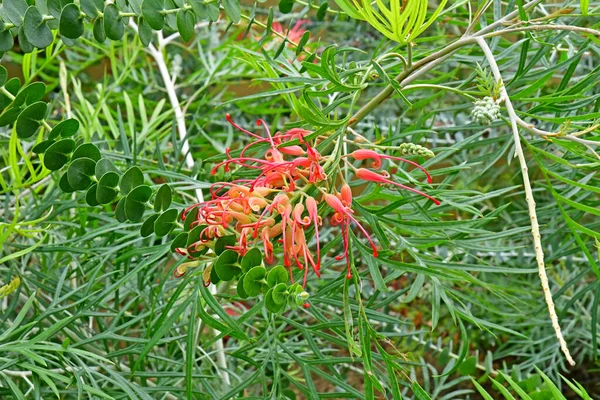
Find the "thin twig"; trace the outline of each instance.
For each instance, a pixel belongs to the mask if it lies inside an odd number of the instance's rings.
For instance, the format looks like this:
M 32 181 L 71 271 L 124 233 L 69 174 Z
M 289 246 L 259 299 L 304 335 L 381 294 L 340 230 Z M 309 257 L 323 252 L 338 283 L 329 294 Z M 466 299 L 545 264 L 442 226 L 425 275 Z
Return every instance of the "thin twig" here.
M 544 263 L 544 255 L 541 242 L 541 238 L 536 210 L 536 206 L 528 173 L 527 162 L 524 155 L 520 140 L 521 140 L 518 130 L 517 116 L 506 90 L 497 64 L 490 48 L 482 37 L 477 37 L 477 43 L 482 49 L 489 64 L 495 79 L 501 84 L 501 100 L 504 100 L 507 111 L 509 115 L 515 147 L 515 153 L 518 158 L 520 164 L 525 192 L 529 211 L 539 276 L 544 294 L 552 325 L 554 329 L 561 349 L 570 365 L 576 365 L 571 356 L 561 330 L 555 308 Z

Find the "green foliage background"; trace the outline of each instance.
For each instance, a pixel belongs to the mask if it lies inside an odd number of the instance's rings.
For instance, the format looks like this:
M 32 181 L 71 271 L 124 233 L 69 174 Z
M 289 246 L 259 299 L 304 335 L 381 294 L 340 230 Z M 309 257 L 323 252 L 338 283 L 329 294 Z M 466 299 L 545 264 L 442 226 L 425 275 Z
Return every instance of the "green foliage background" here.
M 551 24 L 592 29 L 599 28 L 599 2 L 453 2 L 409 50 L 385 39 L 366 23 L 349 19 L 332 3 L 270 3 L 118 1 L 112 6 L 84 0 L 77 4 L 35 1 L 42 22 L 24 0 L 2 2 L 0 44 L 7 76 L 2 80 L 0 150 L 0 281 L 5 284 L 18 275 L 20 287 L 0 300 L 0 398 L 297 398 L 441 398 L 598 398 L 599 207 L 599 160 L 594 143 L 571 141 L 567 135 L 592 128 L 579 138 L 598 143 L 600 108 L 600 41 L 592 33 L 554 28 L 519 31 L 519 27 Z M 373 185 L 358 188 L 357 209 L 385 251 L 379 259 L 371 257 L 361 237 L 352 237 L 354 264 L 361 282 L 345 280 L 344 266 L 329 257 L 321 277 L 308 280 L 312 306 L 274 315 L 267 313 L 261 301 L 240 303 L 233 288 L 222 284 L 215 295 L 203 286 L 200 272 L 173 279 L 173 272 L 184 260 L 170 251 L 171 236 L 140 237 L 141 222 L 115 220 L 114 205 L 87 206 L 84 192 L 64 193 L 60 186 L 61 173 L 49 171 L 33 147 L 47 139 L 59 122 L 72 118 L 80 123 L 74 141 L 94 144 L 121 172 L 138 165 L 153 193 L 166 182 L 173 190 L 173 205 L 180 209 L 197 202 L 196 192 L 225 177 L 209 175 L 214 162 L 223 158 L 226 147 L 238 147 L 243 139 L 225 122 L 225 112 L 248 129 L 261 117 L 275 129 L 303 126 L 328 135 L 346 149 L 356 137 L 344 129 L 358 111 L 387 87 L 393 96 L 365 114 L 351 128 L 390 151 L 405 143 L 421 144 L 436 153 L 432 159 L 418 157 L 435 178 L 431 193 L 444 201 L 440 207 L 415 201 L 417 197 Z M 525 197 L 506 110 L 490 126 L 478 125 L 469 116 L 475 100 L 490 95 L 478 79 L 477 64 L 488 67 L 480 47 L 470 43 L 448 50 L 467 31 L 483 29 L 514 10 L 518 15 L 496 31 L 509 31 L 487 37 L 519 117 L 538 128 L 563 135 L 545 138 L 524 129 L 520 131 L 536 202 L 548 275 L 563 333 L 578 366 L 571 368 L 565 363 L 549 319 L 538 276 Z M 164 62 L 184 113 L 193 170 L 181 154 L 183 143 L 158 59 Z M 411 82 L 393 83 L 394 78 L 433 54 L 449 51 Z M 309 19 L 300 43 L 281 39 L 288 27 L 303 18 Z M 341 237 L 325 229 L 323 239 L 333 254 L 341 248 Z M 99 41 L 100 29 L 112 40 Z M 79 5 L 86 16 L 72 10 Z

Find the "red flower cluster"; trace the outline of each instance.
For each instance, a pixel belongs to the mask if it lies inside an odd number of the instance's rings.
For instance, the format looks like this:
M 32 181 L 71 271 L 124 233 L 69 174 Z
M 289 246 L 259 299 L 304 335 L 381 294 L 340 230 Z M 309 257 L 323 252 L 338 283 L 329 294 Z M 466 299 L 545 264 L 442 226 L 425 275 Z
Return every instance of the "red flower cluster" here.
M 258 120 L 257 126 L 264 126 L 267 138 L 250 132 L 237 125 L 226 115 L 230 124 L 254 139 L 234 157 L 228 148 L 226 152 L 227 159 L 214 167 L 211 173 L 215 174 L 222 167 L 229 172 L 234 166 L 237 170 L 256 171 L 256 176 L 251 179 L 240 179 L 229 182 L 217 182 L 210 187 L 211 199 L 187 208 L 183 214 L 184 221 L 192 209 L 198 208 L 197 218 L 189 226 L 206 226 L 200 236 L 200 241 L 192 246 L 208 246 L 218 238 L 235 233 L 236 243 L 230 248 L 243 255 L 253 246 L 261 244 L 266 262 L 274 262 L 274 245 L 279 242 L 283 250 L 283 263 L 288 269 L 293 283 L 292 264 L 304 271 L 304 286 L 310 268 L 320 277 L 321 257 L 319 229 L 323 222 L 318 209 L 321 202 L 321 215 L 331 214 L 330 224 L 341 228 L 344 246 L 343 253 L 335 258 L 347 260 L 347 277 L 351 279 L 350 264 L 348 254 L 349 231 L 353 222 L 370 242 L 374 257 L 378 255 L 377 248 L 369 233 L 356 219 L 352 207 L 352 191 L 345 182 L 338 193 L 327 193 L 324 188 L 333 186 L 335 178 L 327 176 L 324 165 L 330 157 L 321 155 L 306 137 L 312 132 L 295 128 L 284 133 L 278 132 L 272 135 L 263 120 Z M 360 168 L 354 170 L 356 178 L 381 184 L 390 184 L 419 194 L 439 204 L 438 200 L 424 193 L 391 180 L 389 174 L 381 169 L 383 159 L 393 159 L 408 163 L 424 171 L 431 183 L 431 177 L 420 165 L 405 159 L 383 155 L 371 150 L 357 150 L 346 156 L 358 160 L 372 160 L 372 169 Z M 261 158 L 246 156 L 250 149 L 261 144 L 266 144 L 268 148 Z M 314 234 L 315 242 L 314 251 L 308 246 L 307 235 Z M 308 194 L 311 190 L 318 193 L 316 197 Z M 185 249 L 178 249 L 180 253 L 187 254 Z

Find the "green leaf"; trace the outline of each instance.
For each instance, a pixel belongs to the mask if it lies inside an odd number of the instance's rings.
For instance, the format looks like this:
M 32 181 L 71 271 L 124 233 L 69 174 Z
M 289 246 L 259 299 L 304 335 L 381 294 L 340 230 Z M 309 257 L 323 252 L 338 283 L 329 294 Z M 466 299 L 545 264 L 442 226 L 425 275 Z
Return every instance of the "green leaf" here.
M 589 12 L 589 0 L 580 0 L 580 7 L 583 15 L 587 16 Z
M 171 242 L 170 248 L 172 252 L 175 252 L 176 247 L 177 248 L 185 248 L 187 243 L 188 235 L 187 233 L 183 232 L 177 235 L 175 239 Z
M 191 227 L 191 224 L 196 221 L 199 213 L 199 207 L 195 207 L 189 211 L 186 215 L 186 217 L 184 221 L 184 229 L 185 231 L 189 231 Z
M 176 225 L 176 221 L 179 213 L 177 209 L 169 209 L 160 215 L 156 220 L 154 227 L 154 231 L 157 237 L 161 237 L 165 236 L 171 232 Z
M 72 3 L 68 4 L 62 9 L 59 20 L 59 31 L 61 35 L 67 38 L 72 39 L 77 39 L 83 35 L 84 30 L 84 26 L 83 19 L 81 16 L 81 10 L 76 4 Z
M 102 18 L 97 18 L 94 23 L 93 28 L 93 33 L 94 39 L 100 43 L 103 43 L 106 39 L 106 34 L 104 26 L 104 19 Z
M 23 110 L 18 116 L 15 127 L 18 137 L 22 139 L 29 138 L 35 134 L 40 126 L 47 112 L 47 104 L 44 102 L 38 102 L 33 104 L 32 104 Z
M 142 172 L 139 167 L 133 166 L 126 171 L 121 178 L 120 184 L 119 184 L 121 192 L 126 195 L 130 192 L 135 188 L 143 184 L 144 182 L 144 177 Z
M 17 36 L 18 42 L 20 46 L 22 51 L 25 53 L 32 53 L 35 48 L 34 47 L 29 41 L 25 35 L 23 26 L 22 26 L 18 29 Z
M 34 82 L 26 86 L 21 89 L 16 96 L 13 102 L 13 107 L 19 107 L 24 104 L 27 105 L 37 102 L 42 99 L 45 93 L 46 87 L 45 83 L 39 82 Z
M 68 179 L 67 172 L 64 172 L 59 181 L 59 186 L 61 190 L 65 193 L 72 193 L 76 191 L 74 188 L 72 188 L 68 181 Z
M 458 373 L 462 375 L 472 375 L 475 373 L 476 369 L 477 359 L 474 357 L 469 357 L 464 360 L 460 365 L 458 369 Z
M 317 11 L 317 12 L 316 16 L 319 21 L 323 21 L 325 18 L 328 8 L 328 2 L 324 2 L 319 8 Z
M 11 33 L 7 28 L 5 31 L 5 26 L 4 22 L 0 20 L 0 53 L 2 52 L 6 52 L 11 50 L 14 44 L 14 39 Z
M 155 212 L 159 213 L 163 211 L 168 209 L 171 204 L 172 200 L 172 190 L 168 184 L 163 184 L 158 191 L 155 197 L 154 202 L 154 208 Z
M 279 5 L 279 11 L 284 14 L 287 14 L 291 12 L 294 4 L 294 1 L 292 0 L 280 0 Z
M 269 287 L 273 287 L 280 283 L 287 283 L 289 278 L 289 274 L 287 270 L 282 266 L 276 266 L 268 272 L 266 280 Z
M 140 229 L 140 233 L 142 237 L 147 237 L 153 234 L 154 232 L 154 226 L 155 222 L 159 216 L 159 214 L 154 214 L 145 220 Z
M 84 157 L 74 160 L 70 165 L 67 171 L 67 175 L 69 183 L 74 189 L 79 190 L 84 190 L 88 188 L 92 182 L 91 176 L 94 176 L 96 162 L 92 159 Z
M 118 193 L 117 187 L 119 183 L 119 176 L 116 172 L 112 171 L 107 171 L 100 177 L 96 194 L 98 203 L 101 204 L 106 204 L 110 203 L 117 197 Z M 98 163 L 96 166 L 95 171 L 98 171 Z M 99 176 L 96 174 L 97 178 Z
M 273 296 L 273 289 L 269 289 L 266 294 L 265 297 L 265 305 L 268 311 L 273 312 L 271 313 L 276 313 L 280 312 L 283 308 L 284 307 L 284 303 L 278 303 L 274 301 Z
M 2 6 L 3 4 L 3 10 L 8 20 L 16 26 L 21 26 L 26 12 L 28 8 L 28 3 L 24 0 L 4 0 Z
M 298 46 L 296 50 L 296 56 L 297 56 L 303 51 L 304 47 L 308 42 L 310 38 L 311 35 L 309 31 L 305 31 L 298 43 Z
M 71 139 L 63 139 L 58 141 L 49 147 L 44 154 L 43 165 L 48 169 L 54 171 L 59 169 L 63 167 L 70 159 L 70 155 L 73 151 L 75 147 L 75 142 Z
M 163 12 L 165 9 L 165 0 L 144 0 L 142 3 L 142 15 L 144 19 L 152 29 L 157 30 L 162 30 L 165 22 L 165 18 Z
M 14 123 L 18 117 L 21 112 L 21 108 L 11 108 L 7 110 L 1 115 L 0 116 L 0 126 L 5 126 Z
M 47 47 L 52 43 L 54 38 L 50 29 L 40 13 L 35 6 L 30 6 L 25 13 L 23 25 L 25 35 L 30 42 L 36 47 L 41 49 Z
M 233 23 L 237 23 L 240 21 L 241 17 L 241 10 L 240 5 L 238 0 L 222 0 L 222 5 L 227 15 Z
M 95 174 L 96 178 L 100 179 L 108 172 L 115 172 L 119 173 L 117 169 L 109 159 L 103 158 L 99 160 L 98 161 L 96 165 Z
M 100 13 L 104 6 L 103 0 L 80 0 L 81 10 L 91 19 L 96 18 Z
M 284 304 L 286 301 L 288 293 L 287 288 L 288 290 L 288 286 L 284 283 L 278 283 L 272 290 L 272 295 L 273 301 L 277 304 Z
M 138 32 L 139 38 L 142 44 L 146 47 L 151 43 L 153 37 L 153 33 L 152 29 L 148 24 L 144 17 L 140 17 L 138 21 Z
M 256 296 L 261 292 L 262 284 L 265 278 L 266 273 L 266 269 L 260 265 L 249 270 L 244 277 L 243 284 L 244 290 L 248 295 L 250 297 L 254 297 Z
M 187 42 L 191 40 L 194 34 L 195 21 L 195 17 L 194 13 L 190 10 L 185 10 L 183 9 L 178 11 L 177 16 L 177 28 L 183 41 Z
M 239 277 L 238 282 L 236 288 L 236 292 L 239 297 L 243 299 L 245 299 L 249 297 L 247 293 L 245 292 L 243 284 L 243 280 L 245 276 L 246 275 L 243 275 Z
M 86 202 L 88 205 L 93 207 L 99 205 L 99 201 L 98 203 L 96 196 L 97 194 L 96 190 L 98 186 L 98 184 L 94 183 L 93 185 L 88 188 L 86 195 Z
M 5 52 L 10 51 L 15 43 L 15 39 L 12 36 L 9 29 L 5 30 L 4 23 L 1 19 L 0 21 L 0 53 L 4 53 Z
M 107 37 L 112 40 L 121 40 L 124 34 L 124 23 L 122 19 L 119 14 L 119 10 L 115 4 L 111 3 L 106 6 L 104 10 L 104 30 Z
M 127 221 L 127 216 L 125 211 L 125 207 L 126 197 L 122 197 L 117 204 L 115 211 L 115 216 L 118 221 L 122 223 L 126 221 Z
M 64 138 L 70 137 L 77 133 L 79 129 L 79 124 L 78 120 L 70 118 L 72 119 L 67 119 L 62 121 L 53 128 L 50 133 L 49 136 L 50 139 L 54 139 L 60 136 Z
M 72 159 L 84 158 L 85 157 L 89 158 L 97 162 L 101 159 L 101 155 L 100 151 L 97 146 L 91 143 L 84 143 L 77 147 L 72 156 Z
M 246 252 L 246 254 L 242 257 L 241 266 L 244 272 L 246 272 L 253 267 L 261 265 L 262 261 L 262 252 L 257 248 L 255 247 Z
M 32 152 L 38 154 L 43 154 L 51 145 L 55 143 L 55 140 L 46 140 L 39 143 L 32 148 Z
M 125 213 L 128 219 L 134 222 L 141 220 L 144 212 L 146 208 L 146 204 L 150 199 L 152 195 L 152 189 L 148 186 L 144 185 L 135 187 L 126 197 L 125 206 Z
M 63 8 L 67 5 L 74 2 L 72 1 L 74 0 L 47 0 L 47 2 L 48 10 L 53 17 L 57 20 L 60 18 L 60 14 Z
M 225 250 L 217 259 L 214 264 L 213 268 L 221 281 L 231 281 L 235 276 L 239 275 L 242 271 L 238 263 L 238 253 L 233 250 Z
M 229 246 L 234 246 L 236 242 L 236 238 L 235 235 L 229 235 L 221 237 L 215 242 L 215 245 L 214 250 L 215 254 L 219 255 Z
M 0 86 L 4 86 L 5 82 L 6 83 L 8 75 L 8 73 L 5 67 L 0 65 Z
M 197 247 L 196 245 L 200 240 L 200 236 L 202 232 L 206 227 L 206 225 L 198 225 L 193 228 L 191 232 L 188 233 L 187 241 L 185 246 L 190 256 L 197 257 L 204 254 L 208 251 L 208 247 L 202 245 Z

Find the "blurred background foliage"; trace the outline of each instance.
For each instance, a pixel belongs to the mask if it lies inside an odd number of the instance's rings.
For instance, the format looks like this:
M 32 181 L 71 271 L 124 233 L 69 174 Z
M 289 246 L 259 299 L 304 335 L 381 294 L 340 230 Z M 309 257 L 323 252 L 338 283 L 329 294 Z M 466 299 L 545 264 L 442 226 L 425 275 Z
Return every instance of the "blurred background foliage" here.
M 442 207 L 424 207 L 404 194 L 374 186 L 354 188 L 361 215 L 390 253 L 381 260 L 371 258 L 360 240 L 352 240 L 361 285 L 346 281 L 343 262 L 327 261 L 321 277 L 308 280 L 312 307 L 274 316 L 266 313 L 260 303 L 239 301 L 233 288 L 221 285 L 215 297 L 203 287 L 200 274 L 173 279 L 173 271 L 184 259 L 171 253 L 167 238 L 140 238 L 139 223 L 116 221 L 111 206 L 88 208 L 81 194 L 64 194 L 58 187 L 59 175 L 46 170 L 31 150 L 36 141 L 20 141 L 11 125 L 0 130 L 0 282 L 14 285 L 0 303 L 0 398 L 209 398 L 434 398 L 599 398 L 598 332 L 600 211 L 599 159 L 592 147 L 559 138 L 544 138 L 521 131 L 536 203 L 549 278 L 565 339 L 578 365 L 566 365 L 551 326 L 538 277 L 521 177 L 505 112 L 488 127 L 471 121 L 472 102 L 487 95 L 478 87 L 477 63 L 487 66 L 479 46 L 467 45 L 405 87 L 354 126 L 354 131 L 384 147 L 414 142 L 433 150 L 435 157 L 423 162 L 435 178 L 432 193 L 444 200 Z M 408 58 L 407 48 L 386 40 L 367 24 L 347 18 L 332 2 L 327 9 L 315 2 L 241 2 L 242 21 L 235 25 L 223 17 L 214 23 L 200 22 L 187 43 L 167 27 L 155 44 L 169 71 L 185 117 L 193 169 L 184 160 L 173 109 L 154 55 L 141 43 L 133 29 L 125 29 L 122 40 L 97 43 L 89 25 L 73 47 L 57 40 L 44 50 L 24 53 L 18 44 L 2 56 L 2 65 L 23 83 L 44 81 L 50 121 L 77 118 L 82 140 L 95 143 L 118 168 L 139 165 L 154 189 L 167 181 L 175 190 L 175 204 L 181 207 L 196 203 L 194 192 L 224 177 L 209 175 L 214 161 L 244 142 L 223 117 L 229 112 L 241 126 L 251 127 L 261 117 L 274 129 L 297 126 L 337 133 L 351 115 L 381 91 L 404 67 L 399 54 Z M 600 48 L 598 38 L 576 32 L 545 30 L 501 34 L 489 40 L 519 117 L 541 129 L 579 131 L 594 125 L 600 114 Z M 411 60 L 420 60 L 461 37 L 476 10 L 485 8 L 477 27 L 487 26 L 523 3 L 451 1 L 437 21 L 413 43 Z M 576 1 L 548 1 L 522 13 L 525 18 L 598 29 L 599 2 L 589 1 L 587 16 Z M 342 239 L 324 229 L 323 238 L 331 255 L 338 254 Z M 311 38 L 298 53 L 295 44 L 307 30 Z M 214 332 L 215 321 L 225 321 L 226 331 Z M 598 141 L 597 127 L 586 134 L 587 140 Z M 224 355 L 215 343 L 225 341 Z

